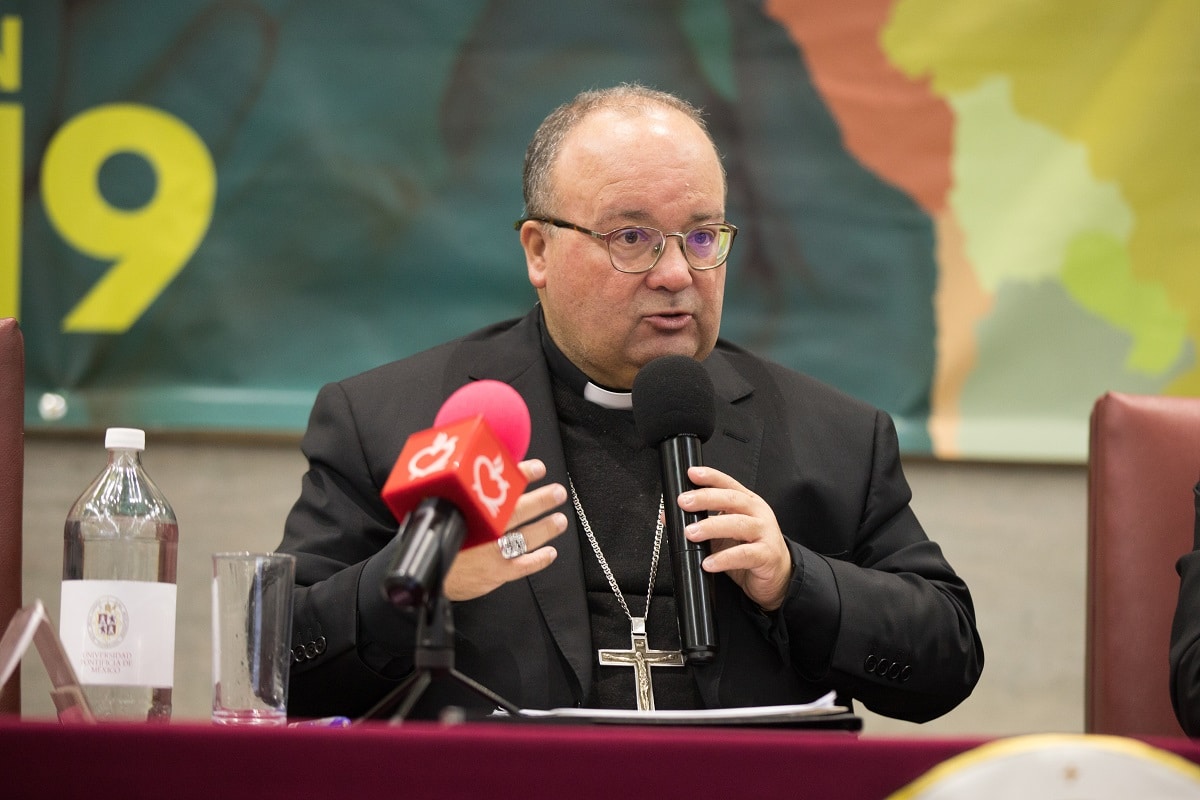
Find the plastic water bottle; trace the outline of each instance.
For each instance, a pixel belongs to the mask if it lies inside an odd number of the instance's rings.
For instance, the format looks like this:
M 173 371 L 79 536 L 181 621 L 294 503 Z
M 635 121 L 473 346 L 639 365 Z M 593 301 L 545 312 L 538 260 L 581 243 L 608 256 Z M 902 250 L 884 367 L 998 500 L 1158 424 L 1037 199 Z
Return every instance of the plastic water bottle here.
M 178 525 L 173 509 L 142 467 L 141 454 L 145 446 L 145 431 L 128 428 L 109 428 L 105 438 L 109 464 L 75 502 L 66 518 L 59 634 L 97 719 L 168 722 L 171 714 L 174 667 Z

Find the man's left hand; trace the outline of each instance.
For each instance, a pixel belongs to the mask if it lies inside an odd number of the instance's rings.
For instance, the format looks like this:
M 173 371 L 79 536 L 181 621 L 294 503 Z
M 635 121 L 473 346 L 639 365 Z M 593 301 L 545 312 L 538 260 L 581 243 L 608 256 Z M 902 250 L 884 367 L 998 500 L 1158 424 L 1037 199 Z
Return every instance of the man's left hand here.
M 711 553 L 703 562 L 703 570 L 712 573 L 724 572 L 740 586 L 749 598 L 765 611 L 774 611 L 782 605 L 792 573 L 791 556 L 773 511 L 763 499 L 729 476 L 713 468 L 692 466 L 688 470 L 688 477 L 698 488 L 681 493 L 678 503 L 684 511 L 693 513 L 708 512 L 709 516 L 685 528 L 685 536 L 692 542 L 710 541 Z

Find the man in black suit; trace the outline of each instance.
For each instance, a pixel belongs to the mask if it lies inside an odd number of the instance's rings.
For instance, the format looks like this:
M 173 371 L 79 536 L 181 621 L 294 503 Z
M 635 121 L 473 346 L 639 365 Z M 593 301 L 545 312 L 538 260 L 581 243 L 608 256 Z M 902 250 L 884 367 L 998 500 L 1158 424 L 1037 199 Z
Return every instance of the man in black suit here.
M 882 411 L 718 339 L 727 256 L 737 230 L 724 219 L 726 182 L 718 153 L 696 109 L 673 96 L 634 85 L 583 93 L 546 117 L 527 150 L 524 177 L 526 216 L 518 225 L 529 278 L 541 302 L 526 315 L 321 389 L 302 445 L 310 464 L 279 549 L 298 558 L 289 713 L 296 716 L 361 713 L 413 670 L 415 615 L 388 604 L 380 586 L 395 551 L 397 522 L 378 495 L 408 435 L 429 426 L 445 397 L 469 381 L 488 378 L 510 383 L 525 398 L 534 424 L 526 471 L 535 487 L 522 496 L 509 526 L 524 538 L 527 552 L 514 556 L 488 544 L 460 551 L 446 576 L 442 592 L 452 603 L 457 669 L 519 707 L 636 707 L 635 669 L 602 658 L 598 651 L 628 651 L 644 625 L 646 647 L 671 654 L 680 649 L 670 567 L 660 569 L 662 502 L 709 515 L 687 531 L 690 539 L 711 543 L 704 569 L 715 576 L 716 657 L 710 663 L 651 668 L 653 701 L 657 709 L 747 706 L 807 702 L 833 690 L 844 705 L 856 699 L 878 713 L 921 722 L 947 712 L 971 693 L 983 667 L 970 592 L 925 534 L 911 509 L 892 420 Z M 689 471 L 696 490 L 662 498 L 657 451 L 644 447 L 631 419 L 629 390 L 640 367 L 665 354 L 700 360 L 716 389 L 716 430 L 703 449 L 705 467 Z M 477 708 L 480 699 L 449 681 L 425 691 L 415 713 L 433 714 L 451 704 Z
M 1195 528 L 1194 549 L 1181 557 L 1175 566 L 1181 578 L 1177 605 L 1173 621 L 1169 654 L 1171 698 L 1177 719 L 1185 732 L 1192 737 L 1200 736 L 1200 482 L 1194 487 L 1195 507 Z

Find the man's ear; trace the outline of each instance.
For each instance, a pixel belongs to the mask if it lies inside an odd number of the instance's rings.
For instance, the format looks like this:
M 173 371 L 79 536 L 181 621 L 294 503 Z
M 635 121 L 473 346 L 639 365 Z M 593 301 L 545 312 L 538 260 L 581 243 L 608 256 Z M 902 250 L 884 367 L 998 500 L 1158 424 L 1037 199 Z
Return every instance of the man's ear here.
M 523 224 L 520 230 L 520 241 L 526 257 L 528 280 L 535 289 L 544 289 L 546 282 L 546 266 L 545 253 L 548 243 L 546 235 L 540 223 L 531 221 Z

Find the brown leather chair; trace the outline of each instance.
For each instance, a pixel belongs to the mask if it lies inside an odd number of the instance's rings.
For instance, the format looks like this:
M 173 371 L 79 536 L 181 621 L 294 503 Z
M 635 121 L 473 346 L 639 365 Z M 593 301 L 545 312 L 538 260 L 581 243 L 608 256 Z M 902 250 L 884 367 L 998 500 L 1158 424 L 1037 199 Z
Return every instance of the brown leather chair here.
M 1085 696 L 1085 732 L 1106 734 L 1183 736 L 1170 703 L 1168 654 L 1171 625 L 1180 586 L 1174 563 L 1193 547 L 1195 512 L 1193 489 L 1200 477 L 1200 399 L 1109 393 L 1099 398 L 1092 410 L 1089 447 L 1087 605 Z
M 0 634 L 5 629 L 15 612 L 20 608 L 22 599 L 22 536 L 24 429 L 24 351 L 22 334 L 16 320 L 4 317 L 0 322 Z M 0 713 L 20 714 L 20 684 L 18 671 L 0 690 Z

